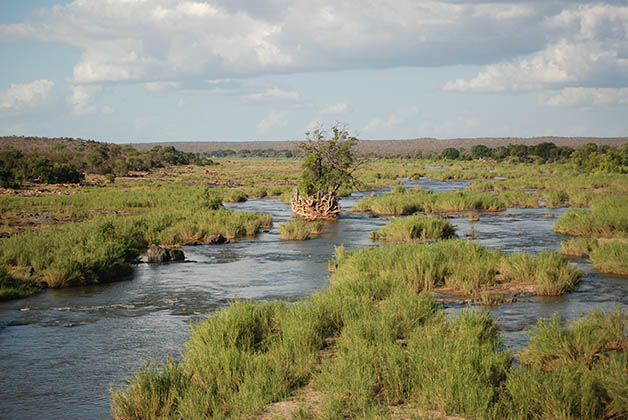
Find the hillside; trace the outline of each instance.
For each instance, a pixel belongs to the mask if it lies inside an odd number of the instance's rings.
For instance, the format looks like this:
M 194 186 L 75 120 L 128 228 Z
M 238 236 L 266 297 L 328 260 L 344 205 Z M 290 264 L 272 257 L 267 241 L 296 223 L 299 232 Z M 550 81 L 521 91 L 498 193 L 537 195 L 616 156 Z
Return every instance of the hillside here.
M 470 149 L 473 145 L 482 144 L 490 147 L 505 146 L 511 144 L 518 144 L 533 145 L 545 142 L 550 142 L 560 146 L 568 146 L 576 148 L 588 143 L 617 146 L 628 144 L 628 137 L 559 137 L 550 136 L 546 137 L 521 138 L 511 137 L 462 138 L 452 139 L 423 138 L 400 140 L 360 140 L 358 144 L 359 153 L 385 156 L 416 153 L 418 150 L 434 152 L 439 152 L 449 147 Z M 282 150 L 298 150 L 298 141 L 248 141 L 244 142 L 204 141 L 174 141 L 176 142 L 133 143 L 132 146 L 140 150 L 147 150 L 157 146 L 173 146 L 180 151 L 196 153 L 210 152 L 220 150 L 232 150 L 237 152 L 243 150 L 261 150 L 265 149 Z M 48 149 L 55 145 L 62 145 L 70 149 L 84 149 L 99 144 L 92 140 L 87 140 L 67 138 L 53 138 L 6 136 L 0 138 L 0 149 L 10 147 L 16 148 L 26 152 L 31 152 Z
M 611 145 L 615 146 L 628 144 L 628 137 L 603 138 L 593 137 L 568 137 L 496 138 L 470 138 L 448 139 L 425 138 L 402 140 L 360 140 L 358 144 L 359 153 L 386 156 L 404 154 L 412 154 L 419 150 L 435 152 L 439 152 L 449 147 L 470 149 L 474 145 L 483 144 L 489 147 L 505 146 L 511 144 L 518 144 L 533 145 L 545 142 L 551 142 L 559 146 L 568 146 L 576 148 L 588 143 L 595 143 L 599 145 Z M 298 150 L 297 141 L 259 141 L 237 142 L 177 142 L 139 143 L 132 145 L 139 149 L 148 149 L 156 145 L 167 146 L 173 146 L 182 151 L 198 153 L 222 150 L 232 150 L 236 151 L 272 149 L 277 150 Z

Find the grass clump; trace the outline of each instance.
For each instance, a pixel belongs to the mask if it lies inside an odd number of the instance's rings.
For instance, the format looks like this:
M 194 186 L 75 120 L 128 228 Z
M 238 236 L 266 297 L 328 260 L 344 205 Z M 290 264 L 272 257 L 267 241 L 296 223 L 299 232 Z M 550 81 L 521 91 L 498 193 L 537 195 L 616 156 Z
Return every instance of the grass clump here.
M 278 227 L 282 240 L 306 240 L 310 239 L 312 235 L 320 234 L 323 226 L 322 222 L 317 221 L 313 222 L 308 222 L 301 219 L 295 219 L 284 223 Z
M 229 203 L 234 203 L 245 202 L 248 198 L 248 196 L 244 191 L 236 189 L 227 189 L 223 194 L 223 201 Z
M 561 241 L 561 251 L 564 255 L 576 257 L 587 257 L 592 251 L 592 250 L 598 246 L 598 240 L 594 238 L 586 237 L 581 237 L 577 238 L 573 238 L 567 241 Z
M 30 276 L 26 278 L 18 278 L 14 275 L 9 274 L 5 269 L 0 267 L 0 301 L 22 298 L 33 295 L 41 290 L 41 286 L 32 278 Z
M 506 383 L 506 389 L 508 394 L 507 407 L 515 419 L 594 419 L 625 418 L 628 414 L 628 376 L 626 372 L 628 368 L 628 338 L 626 334 L 628 315 L 619 311 L 609 314 L 594 311 L 587 316 L 564 326 L 564 320 L 557 314 L 548 321 L 541 320 L 532 332 L 530 343 L 521 354 L 522 369 L 513 370 Z
M 373 248 L 354 250 L 348 257 L 344 257 L 330 281 L 348 293 L 375 297 L 387 290 L 392 282 L 402 282 L 408 285 L 415 291 L 428 290 L 438 287 L 451 287 L 468 293 L 484 285 L 495 284 L 495 268 L 501 257 L 500 251 L 487 249 L 475 243 L 461 240 L 449 240 L 428 244 L 403 244 Z
M 443 239 L 449 239 L 455 237 L 455 227 L 448 221 L 440 217 L 434 217 L 418 214 L 402 218 L 396 218 L 376 232 L 371 235 L 372 239 L 388 242 L 404 242 L 421 241 Z
M 590 204 L 590 209 L 569 209 L 556 223 L 554 227 L 554 232 L 575 236 L 590 236 L 602 238 L 628 237 L 628 196 L 619 196 L 617 197 L 606 196 L 593 199 Z
M 507 283 L 511 282 L 520 283 L 534 283 L 536 286 L 536 291 L 537 295 L 554 296 L 561 295 L 568 291 L 572 290 L 577 286 L 583 274 L 578 270 L 570 265 L 566 259 L 559 253 L 555 251 L 543 251 L 535 257 L 522 253 L 517 253 L 509 257 L 505 257 L 499 264 L 498 269 L 501 281 Z
M 553 189 L 550 189 L 542 191 L 542 196 L 546 204 L 546 207 L 551 208 L 558 208 L 563 206 L 568 197 L 567 194 L 562 191 L 557 190 Z
M 628 276 L 628 243 L 612 241 L 601 244 L 590 252 L 590 258 L 593 263 L 595 269 L 601 272 L 605 273 Z
M 488 212 L 503 211 L 505 207 L 504 203 L 496 196 L 490 193 L 471 193 L 459 191 L 455 192 L 436 192 L 414 189 L 398 192 L 394 192 L 380 196 L 361 199 L 352 210 L 360 212 L 369 211 L 376 214 L 385 215 L 404 215 L 416 212 L 436 213 L 453 212 L 472 210 Z

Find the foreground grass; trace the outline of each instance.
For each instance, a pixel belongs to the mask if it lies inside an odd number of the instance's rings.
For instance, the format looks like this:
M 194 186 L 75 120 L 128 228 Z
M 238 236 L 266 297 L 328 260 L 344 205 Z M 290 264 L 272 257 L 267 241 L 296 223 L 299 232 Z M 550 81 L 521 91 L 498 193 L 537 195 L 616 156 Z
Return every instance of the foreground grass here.
M 418 214 L 402 218 L 396 218 L 378 231 L 371 234 L 372 240 L 379 240 L 387 242 L 403 242 L 422 241 L 442 239 L 449 239 L 455 237 L 455 227 L 448 221 L 440 217 L 432 217 Z
M 548 330 L 544 321 L 533 331 L 529 347 L 521 354 L 522 368 L 514 368 L 512 355 L 504 350 L 494 321 L 485 313 L 466 312 L 449 319 L 428 292 L 415 293 L 414 282 L 398 281 L 386 263 L 360 281 L 347 269 L 357 257 L 359 251 L 341 262 L 329 288 L 294 304 L 271 302 L 258 304 L 248 301 L 238 301 L 194 327 L 182 361 L 169 360 L 161 369 L 150 363 L 135 375 L 127 388 L 112 392 L 112 415 L 114 419 L 233 419 L 252 418 L 270 403 L 286 399 L 305 385 L 323 394 L 319 407 L 298 407 L 293 416 L 309 418 L 390 418 L 393 408 L 413 407 L 448 414 L 480 419 L 512 418 L 517 419 L 557 418 L 590 419 L 623 418 L 628 415 L 625 391 L 628 387 L 625 327 L 628 315 L 620 312 L 608 315 L 597 313 L 567 326 L 553 319 Z

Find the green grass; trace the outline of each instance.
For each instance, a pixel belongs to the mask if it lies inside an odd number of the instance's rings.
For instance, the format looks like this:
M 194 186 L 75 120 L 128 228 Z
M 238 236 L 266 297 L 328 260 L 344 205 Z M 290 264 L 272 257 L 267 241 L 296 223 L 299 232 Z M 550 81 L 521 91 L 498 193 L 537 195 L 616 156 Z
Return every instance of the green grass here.
M 575 236 L 592 236 L 600 238 L 628 237 L 628 196 L 604 196 L 593 199 L 590 204 L 590 209 L 571 209 L 564 213 L 562 217 L 557 221 L 554 227 L 555 232 Z
M 628 243 L 622 242 L 607 242 L 601 244 L 593 249 L 590 254 L 590 258 L 593 263 L 595 269 L 604 273 L 628 276 Z
M 455 227 L 448 221 L 440 217 L 434 217 L 419 214 L 401 218 L 397 218 L 393 220 L 376 232 L 371 235 L 372 239 L 388 242 L 403 242 L 422 241 L 442 239 L 449 239 L 455 237 Z
M 151 244 L 174 245 L 205 240 L 214 235 L 221 235 L 233 239 L 242 236 L 255 234 L 261 226 L 272 224 L 272 218 L 268 215 L 227 210 L 204 210 L 200 208 L 196 210 L 191 209 L 163 211 L 154 211 L 145 216 L 103 217 L 76 224 L 71 223 L 54 226 L 44 230 L 26 233 L 3 240 L 0 250 L 0 267 L 11 268 L 32 267 L 35 272 L 34 278 L 53 288 L 84 285 L 113 281 L 122 279 L 132 271 L 132 264 L 142 250 Z
M 309 240 L 313 234 L 319 234 L 322 230 L 323 224 L 320 222 L 307 222 L 301 219 L 295 219 L 284 223 L 279 226 L 279 230 L 282 240 Z
M 287 399 L 305 384 L 321 393 L 320 407 L 303 402 L 292 415 L 299 418 L 389 418 L 391 407 L 415 407 L 468 418 L 499 419 L 573 418 L 594 419 L 623 418 L 626 414 L 626 325 L 628 315 L 618 312 L 608 315 L 595 312 L 565 328 L 558 318 L 541 322 L 532 333 L 530 344 L 520 355 L 521 367 L 514 367 L 512 355 L 503 348 L 497 326 L 487 313 L 464 311 L 456 317 L 448 317 L 428 292 L 414 293 L 410 283 L 395 280 L 384 272 L 366 282 L 380 283 L 379 294 L 347 288 L 348 279 L 341 275 L 325 290 L 295 304 L 272 302 L 258 303 L 238 301 L 194 327 L 181 362 L 168 360 L 160 370 L 151 363 L 137 373 L 126 388 L 112 391 L 112 418 L 117 419 L 231 419 L 252 418 L 273 402 Z M 340 264 L 341 268 L 351 261 L 352 256 Z
M 561 251 L 564 255 L 576 257 L 588 257 L 592 250 L 598 246 L 598 242 L 597 239 L 588 237 L 580 237 L 578 238 L 573 238 L 567 241 L 561 241 Z
M 17 277 L 19 276 L 9 274 L 4 268 L 0 268 L 0 301 L 22 298 L 30 296 L 40 291 L 41 289 L 40 285 L 30 276 L 23 278 Z
M 626 418 L 628 414 L 628 374 L 628 351 L 626 332 L 628 314 L 619 311 L 609 314 L 594 312 L 565 326 L 564 320 L 558 315 L 547 321 L 541 320 L 532 332 L 530 342 L 521 355 L 522 368 L 512 371 L 506 383 L 507 407 L 515 419 L 595 419 Z
M 413 189 L 402 192 L 395 192 L 377 197 L 364 198 L 357 202 L 352 211 L 364 212 L 369 211 L 376 214 L 385 215 L 404 215 L 417 212 L 436 213 L 456 212 L 468 210 L 473 210 L 487 212 L 503 211 L 505 207 L 504 203 L 497 197 L 490 193 L 444 192 L 436 192 Z

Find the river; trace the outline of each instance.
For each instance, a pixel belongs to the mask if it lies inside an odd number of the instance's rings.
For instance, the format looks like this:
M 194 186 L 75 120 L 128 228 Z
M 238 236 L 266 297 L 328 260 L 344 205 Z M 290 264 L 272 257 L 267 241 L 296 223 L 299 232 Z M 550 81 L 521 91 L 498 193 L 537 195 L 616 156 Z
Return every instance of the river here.
M 179 358 L 191 329 L 190 324 L 204 318 L 236 297 L 260 300 L 303 298 L 328 285 L 327 261 L 333 256 L 334 246 L 343 244 L 348 248 L 373 246 L 368 235 L 388 222 L 384 219 L 343 211 L 337 222 L 326 225 L 322 235 L 308 241 L 281 241 L 276 226 L 291 218 L 289 207 L 275 199 L 261 199 L 230 205 L 232 209 L 270 213 L 274 217 L 274 228 L 251 239 L 224 245 L 183 246 L 187 262 L 155 266 L 139 263 L 130 279 L 105 285 L 46 291 L 30 298 L 0 303 L 0 419 L 110 419 L 110 388 L 120 388 L 135 371 L 143 367 L 147 360 L 163 361 L 167 354 Z M 527 330 L 538 318 L 547 317 L 557 311 L 572 319 L 594 308 L 610 311 L 619 306 L 628 308 L 628 279 L 595 273 L 588 261 L 573 259 L 585 274 L 579 289 L 558 298 L 523 298 L 514 303 L 491 308 L 491 314 L 497 319 L 504 336 L 504 344 L 515 351 L 527 343 Z M 553 223 L 566 209 L 509 209 L 504 213 L 481 217 L 480 221 L 472 224 L 464 217 L 451 219 L 461 237 L 473 234 L 482 245 L 501 248 L 506 254 L 517 251 L 536 252 L 547 248 L 558 249 L 565 238 L 552 232 Z M 406 180 L 406 185 L 441 191 L 466 189 L 466 181 L 442 182 L 423 178 L 417 181 Z M 345 211 L 368 193 L 355 193 L 340 202 Z M 458 312 L 462 305 L 449 304 L 447 311 Z

